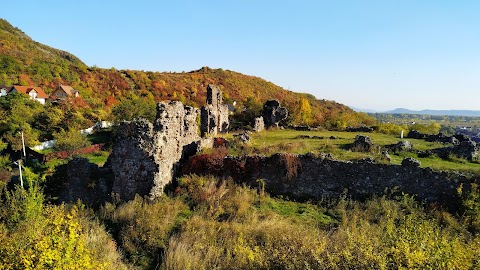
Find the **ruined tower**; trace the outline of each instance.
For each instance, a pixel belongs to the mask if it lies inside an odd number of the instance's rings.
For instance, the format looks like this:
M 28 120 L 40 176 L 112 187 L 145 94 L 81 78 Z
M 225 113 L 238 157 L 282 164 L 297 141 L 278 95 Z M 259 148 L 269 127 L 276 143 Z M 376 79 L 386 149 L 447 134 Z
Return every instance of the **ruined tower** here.
M 219 87 L 214 85 L 208 85 L 207 90 L 206 106 L 201 107 L 201 133 L 202 137 L 209 134 L 214 135 L 221 133 L 227 132 L 229 126 L 228 113 L 228 106 L 223 104 L 223 100 L 221 91 Z

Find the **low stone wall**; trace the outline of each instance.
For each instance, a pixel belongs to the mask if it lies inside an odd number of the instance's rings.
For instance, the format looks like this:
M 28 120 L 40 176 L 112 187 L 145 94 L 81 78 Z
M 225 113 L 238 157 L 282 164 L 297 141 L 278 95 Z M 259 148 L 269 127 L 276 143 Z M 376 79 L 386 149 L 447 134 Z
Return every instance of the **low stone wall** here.
M 346 193 L 354 198 L 362 198 L 376 194 L 380 195 L 386 192 L 403 193 L 415 195 L 419 200 L 430 202 L 437 202 L 455 208 L 460 202 L 458 196 L 458 189 L 470 190 L 471 183 L 478 181 L 478 177 L 468 177 L 458 173 L 435 171 L 431 169 L 408 166 L 378 164 L 363 162 L 356 163 L 345 161 L 338 161 L 323 157 L 317 157 L 310 155 L 277 154 L 270 157 L 259 156 L 237 157 L 220 157 L 213 155 L 200 155 L 192 157 L 183 168 L 183 173 L 204 175 L 209 174 L 221 177 L 231 177 L 237 182 L 257 186 L 257 180 L 262 178 L 265 182 L 265 189 L 271 193 L 291 196 L 296 198 L 315 199 L 325 197 L 337 197 Z

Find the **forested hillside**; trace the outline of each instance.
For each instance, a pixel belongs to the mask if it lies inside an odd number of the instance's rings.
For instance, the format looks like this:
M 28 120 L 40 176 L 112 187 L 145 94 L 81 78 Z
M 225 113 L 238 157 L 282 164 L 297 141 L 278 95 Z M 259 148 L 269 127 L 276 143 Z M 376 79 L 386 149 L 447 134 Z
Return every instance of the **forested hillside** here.
M 131 118 L 145 115 L 155 101 L 166 100 L 179 100 L 189 105 L 200 106 L 204 104 L 207 84 L 217 84 L 221 86 L 226 103 L 236 102 L 236 110 L 239 115 L 245 107 L 255 114 L 266 100 L 276 98 L 291 112 L 286 124 L 295 124 L 322 125 L 326 127 L 339 129 L 352 125 L 370 124 L 372 119 L 364 114 L 358 113 L 343 105 L 333 101 L 319 100 L 309 94 L 293 93 L 260 78 L 226 70 L 204 67 L 196 71 L 176 73 L 107 69 L 86 66 L 81 60 L 67 52 L 55 49 L 34 41 L 19 29 L 14 27 L 4 20 L 0 19 L 0 84 L 9 85 L 15 84 L 41 86 L 49 94 L 60 84 L 70 85 L 79 90 L 86 109 L 81 111 L 82 115 L 91 120 L 119 118 Z M 86 115 L 85 110 L 90 110 Z

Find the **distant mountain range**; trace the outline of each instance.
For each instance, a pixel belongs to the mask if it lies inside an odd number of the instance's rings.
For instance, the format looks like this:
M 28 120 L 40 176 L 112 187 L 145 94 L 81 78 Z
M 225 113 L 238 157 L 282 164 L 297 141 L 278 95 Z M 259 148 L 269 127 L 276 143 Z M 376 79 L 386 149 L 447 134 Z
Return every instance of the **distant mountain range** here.
M 385 111 L 377 111 L 369 109 L 361 109 L 353 107 L 350 107 L 354 110 L 358 112 L 374 113 L 378 113 L 401 114 L 409 114 L 432 115 L 444 115 L 457 116 L 461 116 L 480 117 L 480 110 L 432 110 L 428 109 L 422 110 L 413 110 L 402 108 L 397 108 L 393 110 Z

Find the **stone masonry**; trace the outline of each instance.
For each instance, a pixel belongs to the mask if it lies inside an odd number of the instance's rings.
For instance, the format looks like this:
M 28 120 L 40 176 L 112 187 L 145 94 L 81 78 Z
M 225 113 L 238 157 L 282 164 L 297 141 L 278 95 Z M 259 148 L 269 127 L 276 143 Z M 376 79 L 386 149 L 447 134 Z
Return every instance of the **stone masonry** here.
M 267 128 L 274 127 L 278 127 L 279 122 L 282 120 L 286 119 L 288 116 L 288 110 L 285 108 L 280 106 L 280 102 L 277 100 L 269 100 L 264 104 L 262 114 L 264 122 L 265 127 Z
M 196 118 L 198 114 L 198 109 L 184 105 L 176 100 L 157 103 L 157 116 L 153 124 L 146 120 L 142 119 L 129 122 L 124 122 L 119 126 L 112 151 L 106 165 L 110 167 L 114 177 L 112 192 L 119 195 L 122 200 L 128 200 L 134 198 L 135 194 L 152 198 L 160 196 L 163 192 L 164 187 L 171 182 L 181 160 L 196 153 L 201 144 L 201 140 L 198 134 L 198 127 L 196 123 Z
M 208 134 L 213 135 L 220 133 L 224 133 L 228 131 L 229 123 L 228 117 L 229 113 L 228 106 L 223 104 L 223 100 L 221 91 L 219 87 L 214 85 L 208 85 L 207 90 L 207 104 L 201 108 L 201 131 L 202 137 Z
M 356 162 L 332 160 L 325 155 L 317 157 L 312 155 L 276 154 L 270 157 L 260 156 L 236 157 L 228 156 L 220 160 L 204 155 L 198 155 L 190 158 L 189 162 L 182 167 L 182 173 L 187 174 L 194 173 L 200 175 L 210 174 L 220 177 L 230 177 L 239 183 L 245 183 L 251 186 L 257 186 L 257 179 L 265 179 L 265 190 L 274 194 L 280 194 L 299 199 L 319 199 L 323 197 L 337 197 L 346 193 L 353 198 L 364 198 L 375 194 L 380 195 L 390 192 L 403 193 L 415 195 L 421 201 L 440 203 L 449 207 L 456 207 L 461 202 L 457 190 L 462 189 L 466 191 L 470 190 L 472 183 L 478 182 L 478 175 L 474 177 L 452 172 L 435 171 L 429 168 L 422 168 L 412 164 L 398 165 L 377 164 L 366 161 Z
M 264 130 L 265 129 L 265 125 L 264 122 L 263 117 L 259 116 L 261 117 L 256 117 L 253 122 L 253 131 L 258 132 L 260 132 Z

